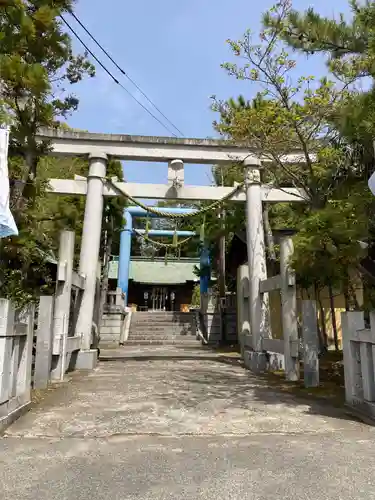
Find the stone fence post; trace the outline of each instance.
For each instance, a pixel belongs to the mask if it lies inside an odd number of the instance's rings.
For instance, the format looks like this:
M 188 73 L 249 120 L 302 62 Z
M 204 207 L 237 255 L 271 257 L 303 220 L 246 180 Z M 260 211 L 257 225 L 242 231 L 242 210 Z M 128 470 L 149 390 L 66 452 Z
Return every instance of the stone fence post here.
M 4 299 L 0 299 L 0 431 L 9 425 L 24 411 L 28 408 L 31 402 L 31 389 L 32 355 L 34 331 L 34 317 L 35 309 L 33 305 L 28 306 L 16 319 L 15 310 L 13 304 L 8 300 Z
M 292 237 L 288 236 L 282 238 L 280 242 L 280 264 L 281 286 L 281 304 L 282 326 L 284 342 L 284 358 L 286 379 L 290 381 L 298 381 L 300 377 L 299 368 L 298 335 L 297 310 L 297 296 L 295 278 L 295 274 L 290 265 L 290 262 L 294 249 Z
M 50 379 L 51 365 L 52 365 L 53 325 L 54 297 L 52 296 L 41 296 L 39 301 L 38 322 L 36 342 L 35 367 L 34 376 L 34 389 L 42 389 L 46 388 Z
M 52 380 L 62 380 L 66 369 L 66 354 L 65 349 L 67 341 L 69 326 L 73 269 L 75 234 L 73 231 L 62 231 L 60 237 L 58 267 L 54 310 L 53 325 L 53 355 L 54 355 L 51 373 Z
M 311 300 L 302 301 L 302 319 L 303 341 L 304 365 L 304 381 L 305 387 L 319 387 L 319 339 L 317 321 L 317 317 L 316 302 Z

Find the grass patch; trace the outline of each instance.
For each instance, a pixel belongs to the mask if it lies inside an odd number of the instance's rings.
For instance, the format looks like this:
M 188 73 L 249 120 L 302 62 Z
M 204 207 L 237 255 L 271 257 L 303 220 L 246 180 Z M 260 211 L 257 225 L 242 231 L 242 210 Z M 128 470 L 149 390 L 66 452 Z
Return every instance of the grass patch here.
M 262 377 L 266 378 L 274 387 L 283 392 L 310 398 L 315 398 L 326 401 L 335 406 L 342 407 L 345 403 L 345 395 L 344 372 L 342 353 L 328 352 L 319 361 L 319 371 L 320 383 L 319 387 L 313 388 L 308 388 L 304 387 L 304 383 L 303 362 L 301 362 L 300 371 L 300 380 L 296 382 L 290 382 L 285 380 L 285 374 L 282 370 L 265 373 Z
M 211 350 L 217 353 L 222 354 L 237 356 L 240 355 L 240 346 L 238 345 L 230 345 L 222 346 L 218 345 L 220 346 L 208 346 L 210 350 Z
M 54 384 L 49 384 L 47 388 L 43 389 L 32 389 L 31 392 L 31 402 L 36 405 L 42 403 L 45 399 L 47 397 L 57 389 L 62 384 L 56 383 L 52 383 Z

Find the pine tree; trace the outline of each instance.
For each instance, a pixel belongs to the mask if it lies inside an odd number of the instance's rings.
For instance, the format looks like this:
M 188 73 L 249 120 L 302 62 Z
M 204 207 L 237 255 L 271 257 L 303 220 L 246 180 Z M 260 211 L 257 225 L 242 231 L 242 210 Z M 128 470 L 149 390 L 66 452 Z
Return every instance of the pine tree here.
M 11 133 L 10 154 L 24 158 L 19 181 L 12 194 L 15 199 L 15 208 L 21 208 L 25 189 L 33 190 L 33 183 L 36 177 L 39 158 L 46 150 L 48 144 L 38 144 L 35 138 L 37 130 L 42 127 L 56 126 L 59 119 L 64 118 L 77 109 L 78 101 L 75 96 L 66 91 L 66 85 L 77 83 L 86 75 L 94 76 L 94 68 L 84 55 L 73 55 L 70 37 L 64 32 L 60 14 L 71 11 L 74 2 L 70 0 L 36 0 L 29 2 L 14 0 L 0 10 L 0 76 L 1 96 L 0 107 L 8 116 L 11 122 Z
M 346 18 L 342 14 L 336 18 L 321 17 L 312 7 L 302 13 L 290 8 L 290 3 L 283 0 L 287 13 L 283 25 L 284 29 L 280 31 L 278 19 L 274 11 L 266 14 L 263 20 L 266 27 L 275 33 L 279 32 L 286 43 L 295 49 L 310 56 L 317 54 L 326 56 L 329 69 L 339 81 L 350 86 L 351 92 L 347 101 L 343 103 L 332 118 L 332 122 L 339 133 L 337 140 L 346 147 L 347 164 L 351 164 L 349 197 L 356 188 L 357 181 L 367 202 L 366 210 L 363 214 L 367 221 L 367 241 L 370 246 L 369 253 L 374 258 L 375 226 L 374 220 L 375 210 L 375 199 L 370 199 L 367 187 L 364 183 L 375 170 L 375 163 L 373 141 L 375 134 L 375 46 L 373 42 L 375 21 L 375 1 L 360 2 L 353 0 L 349 1 L 352 16 Z M 370 79 L 370 90 L 364 91 L 358 84 L 363 78 Z
M 45 255 L 55 249 L 59 228 L 73 226 L 82 210 L 82 200 L 70 205 L 60 198 L 50 201 L 46 192 L 47 172 L 63 163 L 49 159 L 40 159 L 48 148 L 48 143 L 37 143 L 36 134 L 39 128 L 59 126 L 59 121 L 77 109 L 78 101 L 69 91 L 70 85 L 78 82 L 86 75 L 94 76 L 94 68 L 84 55 L 73 55 L 70 38 L 64 31 L 60 15 L 69 12 L 75 2 L 67 0 L 2 1 L 0 11 L 0 119 L 5 120 L 11 127 L 9 170 L 11 185 L 11 206 L 19 231 L 19 236 L 2 240 L 0 273 L 0 284 L 3 296 L 9 297 L 19 303 L 24 303 L 48 289 L 52 277 Z M 80 173 L 85 164 L 79 161 L 73 163 L 77 169 L 74 173 Z
M 352 19 L 345 19 L 344 15 L 340 14 L 338 19 L 323 17 L 311 7 L 302 13 L 291 8 L 291 0 L 281 0 L 277 7 L 266 13 L 263 18 L 263 22 L 266 28 L 271 28 L 275 32 L 280 33 L 280 18 L 278 14 L 282 8 L 287 15 L 283 19 L 282 36 L 289 46 L 309 54 L 322 53 L 329 57 L 329 68 L 341 78 L 345 78 L 351 80 L 368 76 L 374 77 L 375 71 L 375 46 L 373 42 L 373 37 L 375 22 L 375 2 L 367 0 L 363 4 L 355 0 L 348 1 L 352 11 Z
M 229 63 L 223 65 L 229 74 L 254 86 L 257 92 L 255 101 L 240 100 L 244 105 L 237 105 L 236 101 L 214 101 L 213 109 L 220 113 L 220 119 L 215 125 L 218 131 L 224 136 L 244 143 L 263 154 L 269 161 L 263 168 L 263 181 L 281 188 L 290 185 L 303 189 L 307 195 L 305 203 L 277 205 L 270 210 L 270 223 L 273 228 L 291 227 L 299 231 L 295 238 L 296 253 L 294 262 L 303 286 L 320 288 L 324 286 L 336 286 L 350 288 L 350 270 L 357 267 L 362 256 L 357 240 L 368 237 L 367 215 L 371 204 L 369 197 L 363 195 L 364 186 L 362 158 L 340 131 L 345 122 L 345 113 L 356 103 L 357 93 L 352 91 L 346 85 L 327 78 L 316 79 L 315 75 L 300 76 L 300 72 L 294 70 L 297 63 L 290 55 L 285 44 L 290 16 L 290 1 L 280 1 L 265 17 L 265 25 L 260 35 L 260 43 L 254 45 L 251 32 L 247 32 L 241 40 L 229 42 L 234 54 L 244 62 L 240 65 Z M 294 164 L 285 164 L 283 156 L 295 150 L 300 151 L 301 159 Z M 235 174 L 240 182 L 243 178 L 243 172 L 237 170 Z

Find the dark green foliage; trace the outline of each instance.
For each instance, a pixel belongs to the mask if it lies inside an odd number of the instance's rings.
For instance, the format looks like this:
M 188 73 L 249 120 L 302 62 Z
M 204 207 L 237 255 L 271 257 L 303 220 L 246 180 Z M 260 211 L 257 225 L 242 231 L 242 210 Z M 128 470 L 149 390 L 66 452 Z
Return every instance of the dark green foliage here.
M 342 18 L 337 21 L 323 19 L 311 9 L 304 14 L 293 11 L 289 0 L 282 0 L 265 15 L 259 43 L 253 43 L 252 34 L 248 31 L 240 41 L 228 41 L 235 57 L 240 58 L 241 65 L 230 63 L 223 65 L 229 74 L 254 86 L 256 98 L 252 100 L 241 97 L 237 100 L 220 101 L 214 98 L 213 108 L 221 117 L 214 125 L 224 137 L 241 141 L 258 150 L 269 160 L 262 171 L 262 181 L 277 187 L 293 186 L 304 189 L 308 197 L 303 204 L 283 204 L 265 207 L 272 229 L 296 228 L 294 264 L 301 284 L 305 288 L 339 287 L 348 295 L 353 288 L 351 279 L 363 256 L 358 240 L 369 242 L 375 202 L 366 185 L 367 177 L 373 170 L 372 138 L 374 134 L 374 110 L 373 91 L 363 93 L 350 85 L 360 77 L 372 75 L 375 49 L 372 45 L 374 24 L 375 2 L 368 2 L 361 8 L 353 1 L 354 19 L 352 24 Z M 324 51 L 329 57 L 329 66 L 333 79 L 323 78 L 318 80 L 315 75 L 302 76 L 295 70 L 297 62 L 288 53 L 288 45 L 307 53 Z M 243 213 L 235 209 L 232 213 L 228 210 L 226 230 L 229 235 L 245 224 Z M 243 181 L 243 172 L 237 165 L 225 172 L 225 184 L 231 185 L 233 179 Z M 282 155 L 297 150 L 301 152 L 302 160 L 294 165 L 282 163 Z M 221 225 L 213 219 L 212 224 L 217 233 Z M 268 244 L 269 256 L 272 249 Z
M 84 55 L 73 55 L 70 38 L 63 30 L 59 15 L 73 8 L 74 2 L 66 0 L 36 0 L 32 1 L 14 0 L 2 4 L 0 11 L 0 67 L 1 81 L 0 120 L 11 126 L 9 173 L 11 184 L 11 197 L 10 204 L 20 233 L 18 238 L 8 238 L 1 241 L 1 264 L 0 271 L 1 295 L 15 299 L 19 303 L 25 302 L 48 289 L 52 281 L 52 268 L 46 261 L 46 256 L 56 251 L 59 229 L 67 228 L 79 229 L 84 200 L 51 197 L 46 192 L 46 180 L 50 177 L 72 177 L 85 171 L 87 165 L 79 160 L 64 160 L 40 159 L 48 149 L 48 144 L 36 142 L 36 131 L 42 127 L 59 126 L 59 121 L 77 109 L 78 101 L 67 88 L 87 75 L 93 76 L 95 70 Z

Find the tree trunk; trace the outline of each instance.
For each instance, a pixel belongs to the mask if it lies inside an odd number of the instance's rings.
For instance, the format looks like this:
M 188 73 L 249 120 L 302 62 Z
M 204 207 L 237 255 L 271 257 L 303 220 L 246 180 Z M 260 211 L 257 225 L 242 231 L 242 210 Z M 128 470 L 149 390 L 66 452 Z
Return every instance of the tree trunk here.
M 13 188 L 12 196 L 13 200 L 12 204 L 15 210 L 21 211 L 25 204 L 25 198 L 35 198 L 35 183 L 36 173 L 38 161 L 38 156 L 34 153 L 35 146 L 29 147 L 31 146 L 27 145 L 25 155 L 24 157 L 26 166 L 26 171 L 22 179 L 15 181 L 14 190 Z
M 219 292 L 220 298 L 225 299 L 226 295 L 226 239 L 224 230 L 225 228 L 225 210 L 222 210 L 220 215 L 222 234 L 219 241 Z M 226 324 L 225 309 L 221 308 L 220 312 L 221 320 L 221 339 L 222 343 L 226 343 Z
M 355 290 L 353 294 L 353 288 L 349 274 L 348 272 L 344 278 L 343 285 L 343 292 L 345 300 L 345 308 L 347 312 L 354 309 L 358 311 L 358 302 L 357 304 Z
M 220 226 L 221 234 L 219 242 L 219 291 L 220 297 L 225 297 L 226 293 L 226 283 L 225 279 L 226 267 L 226 263 L 225 259 L 226 255 L 226 247 L 225 226 L 226 211 L 223 207 L 219 214 L 220 222 L 221 222 Z M 221 178 L 221 186 L 224 186 L 224 177 L 223 168 L 222 165 L 220 170 Z
M 220 214 L 221 223 L 221 227 L 223 231 L 219 241 L 219 283 L 220 297 L 225 297 L 226 291 L 226 278 L 225 274 L 226 270 L 226 240 L 224 232 L 225 226 L 225 212 L 223 209 Z
M 113 237 L 113 220 L 111 220 L 111 230 L 109 235 L 106 239 L 106 243 L 104 251 L 103 268 L 103 273 L 101 291 L 99 307 L 99 321 L 100 323 L 104 312 L 104 308 L 108 291 L 109 277 L 109 264 L 111 252 Z
M 349 278 L 348 285 L 348 292 L 349 300 L 353 306 L 354 310 L 358 311 L 362 309 L 361 308 L 358 302 L 357 298 L 356 291 L 351 280 Z
M 344 283 L 344 292 L 345 308 L 346 312 L 349 312 L 350 310 L 350 301 L 348 287 L 347 283 Z
M 334 335 L 335 351 L 339 351 L 338 333 L 337 329 L 337 325 L 335 313 L 334 298 L 333 292 L 333 288 L 331 283 L 329 283 L 328 286 L 330 305 L 331 315 L 332 319 L 333 335 Z
M 323 349 L 326 350 L 328 346 L 328 338 L 326 329 L 325 314 L 322 301 L 321 300 L 319 290 L 316 283 L 314 285 L 315 298 L 317 302 L 319 308 L 320 316 L 320 326 L 319 330 L 320 342 Z

